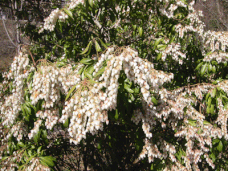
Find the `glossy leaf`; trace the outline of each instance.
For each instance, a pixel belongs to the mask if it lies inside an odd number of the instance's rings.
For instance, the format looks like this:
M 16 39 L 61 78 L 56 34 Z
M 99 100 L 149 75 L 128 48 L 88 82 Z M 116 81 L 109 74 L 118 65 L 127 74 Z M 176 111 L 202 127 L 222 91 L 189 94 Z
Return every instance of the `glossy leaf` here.
M 79 54 L 82 55 L 88 52 L 91 47 L 92 41 L 90 41 L 87 46 L 82 53 Z
M 66 102 L 76 88 L 77 85 L 75 85 L 75 87 L 74 85 L 68 93 L 65 99 Z
M 85 64 L 91 64 L 92 63 L 92 59 L 88 58 L 83 58 L 80 62 L 80 63 Z
M 63 8 L 63 9 L 67 15 L 73 19 L 73 15 L 71 11 L 65 8 Z

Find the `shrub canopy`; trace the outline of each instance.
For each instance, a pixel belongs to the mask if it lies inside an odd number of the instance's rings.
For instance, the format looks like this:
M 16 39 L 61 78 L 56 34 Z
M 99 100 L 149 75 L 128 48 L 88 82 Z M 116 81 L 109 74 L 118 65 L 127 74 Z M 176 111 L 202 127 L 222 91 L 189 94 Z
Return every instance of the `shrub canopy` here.
M 194 1 L 188 3 L 184 0 L 115 0 L 111 1 L 103 0 L 75 0 L 70 2 L 62 9 L 55 9 L 45 20 L 41 28 L 24 27 L 23 32 L 33 40 L 32 46 L 23 46 L 21 53 L 16 56 L 9 71 L 4 74 L 4 80 L 1 86 L 1 139 L 1 166 L 6 169 L 43 170 L 55 169 L 55 156 L 52 152 L 55 147 L 67 141 L 73 144 L 88 148 L 85 154 L 92 168 L 100 170 L 138 169 L 145 170 L 201 170 L 207 168 L 217 170 L 227 169 L 227 126 L 228 108 L 227 55 L 228 37 L 221 32 L 204 31 L 204 24 L 200 19 L 202 12 L 193 10 Z M 52 142 L 49 135 L 61 128 L 67 135 Z M 95 152 L 101 159 L 93 165 Z

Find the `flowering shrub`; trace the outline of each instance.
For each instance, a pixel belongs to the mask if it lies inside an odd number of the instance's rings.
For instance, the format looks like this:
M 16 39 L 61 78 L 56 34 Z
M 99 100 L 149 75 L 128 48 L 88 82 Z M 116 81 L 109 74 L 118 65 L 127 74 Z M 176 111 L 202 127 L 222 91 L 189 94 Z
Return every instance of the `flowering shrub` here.
M 67 139 L 63 138 L 59 141 L 69 141 L 73 144 L 80 145 L 92 150 L 92 154 L 87 154 L 89 159 L 98 149 L 102 160 L 93 169 L 104 170 L 102 163 L 115 170 L 128 169 L 135 169 L 134 165 L 143 170 L 200 170 L 204 169 L 223 170 L 227 169 L 227 125 L 228 109 L 227 54 L 228 38 L 224 33 L 204 32 L 204 24 L 200 19 L 203 13 L 193 10 L 194 0 L 189 4 L 183 0 L 155 0 L 139 1 L 123 0 L 109 1 L 103 0 L 95 1 L 91 0 L 83 1 L 73 0 L 64 9 L 56 9 L 44 21 L 44 25 L 34 33 L 34 44 L 29 48 L 24 47 L 23 51 L 14 58 L 10 71 L 3 75 L 4 79 L 1 85 L 1 106 L 0 110 L 1 118 L 1 165 L 3 169 L 10 170 L 18 169 L 31 170 L 48 170 L 53 169 L 56 163 L 50 149 L 49 130 L 54 131 L 62 126 L 64 131 L 68 134 Z

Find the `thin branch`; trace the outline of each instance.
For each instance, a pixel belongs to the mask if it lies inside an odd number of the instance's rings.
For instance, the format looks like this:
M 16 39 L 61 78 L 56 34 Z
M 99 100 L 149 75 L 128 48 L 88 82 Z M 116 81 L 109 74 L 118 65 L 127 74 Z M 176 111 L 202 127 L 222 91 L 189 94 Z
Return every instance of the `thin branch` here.
M 32 54 L 30 50 L 28 49 L 30 55 L 33 61 L 34 66 L 36 69 L 37 71 L 37 68 L 36 63 Z
M 59 47 L 63 49 L 64 49 L 64 47 L 57 44 L 55 45 Z

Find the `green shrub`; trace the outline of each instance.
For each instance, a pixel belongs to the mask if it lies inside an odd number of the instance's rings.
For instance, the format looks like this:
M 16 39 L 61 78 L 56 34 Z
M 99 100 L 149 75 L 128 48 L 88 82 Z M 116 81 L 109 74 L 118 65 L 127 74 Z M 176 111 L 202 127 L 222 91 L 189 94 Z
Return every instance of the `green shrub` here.
M 201 13 L 194 10 L 194 2 L 189 4 L 183 0 L 117 0 L 113 1 L 99 0 L 87 0 L 83 2 L 79 1 L 72 1 L 62 9 L 55 9 L 45 21 L 42 28 L 29 30 L 25 28 L 25 33 L 33 38 L 33 43 L 31 47 L 24 47 L 22 52 L 16 56 L 9 72 L 5 73 L 1 89 L 1 150 L 1 167 L 6 169 L 43 170 L 57 169 L 58 161 L 55 157 L 63 154 L 62 150 L 56 151 L 56 147 L 63 148 L 68 142 L 82 147 L 83 159 L 85 167 L 89 166 L 96 170 L 200 170 L 204 169 L 225 170 L 227 166 L 227 100 L 228 85 L 227 80 L 227 50 L 228 40 L 224 33 L 204 32 L 204 23 L 199 20 Z M 65 132 L 66 136 L 62 136 L 52 141 L 49 135 L 59 131 Z

